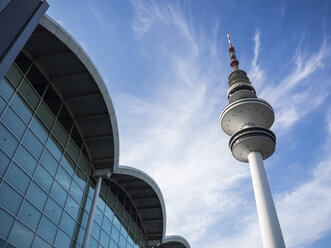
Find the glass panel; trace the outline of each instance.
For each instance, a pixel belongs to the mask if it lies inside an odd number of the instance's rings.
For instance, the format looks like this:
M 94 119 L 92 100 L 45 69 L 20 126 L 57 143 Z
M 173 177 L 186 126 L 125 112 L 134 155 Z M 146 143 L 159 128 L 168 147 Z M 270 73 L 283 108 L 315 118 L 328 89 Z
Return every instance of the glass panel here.
M 87 192 L 90 198 L 93 198 L 95 185 L 89 180 L 88 183 L 88 187 Z
M 58 231 L 55 242 L 55 246 L 59 248 L 66 247 L 70 247 L 71 239 L 68 235 L 63 232 L 62 230 L 58 229 Z
M 52 115 L 50 111 L 43 102 L 39 105 L 37 112 L 38 115 L 48 129 L 51 130 L 51 128 L 55 120 L 54 116 Z
M 50 242 L 53 243 L 56 235 L 56 232 L 58 228 L 50 219 L 44 216 L 43 216 L 40 224 L 38 230 L 38 234 L 39 234 L 44 238 Z
M 110 233 L 112 226 L 112 225 L 109 219 L 105 217 L 103 219 L 102 228 L 108 233 Z
M 60 220 L 61 216 L 63 210 L 62 209 L 55 201 L 50 198 L 49 197 L 46 205 L 45 212 L 54 222 L 58 224 Z
M 7 101 L 6 103 L 0 95 L 0 116 L 7 105 Z
M 119 231 L 121 226 L 120 222 L 116 216 L 114 216 L 113 224 Z
M 10 160 L 6 154 L 0 149 L 0 159 L 1 163 L 0 170 L 0 175 L 2 178 L 7 169 L 10 163 Z
M 28 124 L 32 117 L 32 111 L 31 109 L 24 101 L 19 95 L 15 95 L 12 100 L 10 104 L 15 110 L 22 119 Z
M 2 209 L 0 207 L 0 218 L 1 222 L 0 229 L 0 236 L 6 239 L 7 238 L 14 221 L 14 218 Z
M 100 242 L 103 247 L 108 247 L 108 245 L 110 237 L 103 231 L 101 231 L 100 238 Z
M 1 182 L 3 183 L 0 186 L 0 204 L 10 212 L 15 215 L 16 215 L 18 211 L 22 201 L 22 196 L 21 196 L 5 182 Z
M 123 214 L 122 219 L 124 223 L 128 226 L 129 224 L 129 216 L 126 211 L 123 211 Z
M 51 248 L 52 246 L 44 240 L 41 238 L 37 236 L 36 236 L 32 246 L 34 248 L 49 248 L 47 247 Z
M 30 83 L 38 93 L 39 96 L 43 96 L 42 95 L 46 87 L 49 83 L 45 78 L 43 75 L 35 65 L 32 65 L 32 66 L 27 75 L 26 76 Z
M 44 96 L 43 95 L 43 100 L 47 105 L 51 112 L 56 116 L 57 116 L 58 111 L 59 111 L 62 104 L 62 102 L 58 95 L 52 87 L 48 87 Z
M 44 166 L 51 174 L 55 176 L 56 172 L 58 168 L 59 163 L 51 154 L 47 149 L 45 149 L 42 156 L 41 161 Z
M 40 157 L 44 146 L 42 144 L 33 133 L 29 130 L 28 130 L 23 140 L 23 144 L 29 149 L 36 158 L 38 158 Z
M 76 166 L 72 159 L 70 157 L 67 153 L 64 153 L 64 155 L 61 160 L 61 163 L 65 169 L 66 169 L 69 174 L 74 175 L 75 168 Z
M 117 244 L 118 242 L 119 238 L 119 234 L 120 235 L 118 230 L 117 229 L 113 227 L 111 233 L 111 237 Z
M 85 209 L 86 211 L 90 211 L 91 206 L 92 202 L 92 199 L 85 194 L 84 195 L 86 198 Z
M 118 247 L 114 240 L 111 239 L 110 241 L 109 248 L 118 248 Z
M 18 150 L 14 158 L 15 162 L 16 161 L 31 177 L 37 165 L 37 160 L 27 151 L 25 147 L 21 145 Z
M 50 193 L 59 204 L 61 204 L 61 206 L 64 206 L 65 201 L 67 196 L 67 192 L 55 181 L 53 185 L 51 193 Z
M 56 137 L 60 144 L 62 144 L 63 147 L 65 147 L 66 142 L 68 138 L 68 136 L 64 129 L 63 130 L 62 126 L 57 122 L 56 121 L 52 132 L 55 137 Z
M 80 157 L 79 166 L 84 173 L 85 173 L 85 175 L 89 176 L 90 166 L 89 162 L 88 162 L 84 156 L 82 156 Z
M 94 219 L 96 222 L 97 223 L 100 225 L 102 224 L 103 213 L 98 209 L 100 208 L 96 208 Z
M 111 208 L 107 205 L 105 211 L 105 215 L 112 223 L 114 215 L 114 214 L 112 210 L 113 209 L 109 209 Z
M 23 76 L 19 70 L 15 65 L 14 63 L 10 68 L 6 74 L 6 75 L 11 81 L 15 86 L 18 86 L 19 82 L 22 80 Z
M 102 211 L 100 212 L 104 212 L 104 210 L 106 205 L 104 200 L 102 196 L 101 198 L 100 195 L 97 200 L 97 205 L 100 210 Z
M 18 247 L 30 247 L 34 236 L 34 233 L 21 223 L 17 221 L 14 225 L 13 229 L 11 232 L 9 239 L 9 241 Z
M 103 199 L 107 199 L 108 188 L 106 184 L 105 184 L 103 181 L 101 185 L 100 194 L 101 194 Z
M 96 240 L 92 237 L 91 237 L 89 241 L 89 248 L 97 248 L 98 246 L 98 244 Z
M 122 235 L 126 238 L 127 238 L 128 234 L 126 227 L 122 226 L 121 229 L 121 231 L 120 231 Z
M 82 188 L 84 189 L 86 184 L 87 178 L 83 172 L 77 167 L 76 166 L 76 171 L 74 175 L 74 178 L 76 181 L 81 187 Z
M 73 160 L 77 162 L 79 157 L 80 152 L 76 145 L 74 143 L 70 138 L 69 141 L 68 141 L 66 149 L 70 155 L 73 159 Z
M 101 229 L 99 225 L 94 221 L 92 227 L 91 234 L 95 239 L 99 240 L 99 237 Z
M 83 216 L 81 223 L 81 227 L 82 226 L 85 228 L 86 227 L 89 215 L 86 211 L 84 211 Z
M 78 237 L 77 239 L 78 243 L 82 244 L 83 242 L 85 231 L 85 229 L 81 227 L 80 226 Z
M 44 207 L 47 200 L 47 195 L 36 183 L 32 181 L 27 194 L 27 199 L 28 199 L 36 206 L 41 210 L 43 210 Z
M 59 162 L 61 158 L 63 153 L 63 149 L 59 143 L 57 142 L 53 136 L 51 136 L 47 143 L 47 145 L 46 145 L 48 149 L 54 156 Z
M 116 198 L 109 190 L 107 198 L 107 203 L 108 201 L 110 205 L 114 210 L 116 203 Z
M 50 191 L 53 181 L 54 180 L 50 174 L 40 165 L 37 168 L 36 172 L 34 176 L 35 181 L 38 183 L 48 192 Z
M 66 203 L 65 208 L 73 218 L 77 219 L 77 218 L 80 208 L 79 204 L 75 201 L 69 196 Z
M 32 63 L 31 61 L 24 53 L 20 52 L 18 56 L 17 56 L 15 60 L 15 65 L 16 63 L 17 68 L 19 68 L 21 74 L 26 74 L 27 71 L 30 67 Z
M 8 107 L 5 112 L 3 116 L 2 115 L 2 120 L 5 125 L 20 139 L 21 139 L 25 131 L 26 127 L 25 123 L 21 120 L 13 110 L 11 107 Z
M 35 91 L 30 85 L 28 81 L 25 78 L 19 88 L 19 92 L 23 95 L 24 99 L 28 102 L 33 109 L 36 109 L 37 106 L 39 101 L 39 97 Z
M 71 187 L 70 189 L 70 193 L 75 200 L 80 203 L 81 203 L 82 198 L 83 194 L 83 191 L 78 185 L 75 181 L 72 181 Z
M 3 79 L 0 82 L 0 92 L 3 97 L 8 101 L 9 101 L 9 100 L 13 94 L 14 93 L 14 89 L 10 83 L 7 83 L 7 81 Z
M 123 208 L 121 204 L 117 201 L 116 208 L 116 213 L 119 215 L 117 216 L 122 216 Z
M 21 220 L 27 225 L 33 229 L 36 230 L 41 216 L 41 213 L 33 206 L 30 203 L 26 201 L 24 201 L 18 217 Z
M 18 141 L 16 139 L 5 127 L 1 122 L 0 125 L 0 146 L 8 155 L 12 157 L 18 145 Z
M 12 163 L 8 170 L 7 175 L 6 173 L 5 179 L 16 189 L 21 193 L 24 195 L 28 187 L 31 180 L 23 170 L 20 168 L 14 163 Z
M 121 234 L 120 237 L 119 244 L 120 248 L 126 248 L 126 240 Z
M 129 227 L 132 232 L 134 232 L 135 225 L 134 221 L 130 218 L 129 223 Z
M 45 144 L 49 135 L 49 133 L 46 127 L 37 116 L 35 116 L 29 126 L 29 127 L 41 141 Z
M 61 222 L 60 224 L 64 231 L 65 230 L 69 235 L 73 235 L 73 234 L 75 227 L 76 223 L 74 219 L 68 214 L 65 211 L 62 216 Z
M 71 178 L 69 174 L 61 167 L 63 166 L 60 166 L 57 173 L 56 177 L 57 181 L 61 183 L 61 185 L 66 189 L 64 190 L 69 191 L 70 186 L 71 182 Z

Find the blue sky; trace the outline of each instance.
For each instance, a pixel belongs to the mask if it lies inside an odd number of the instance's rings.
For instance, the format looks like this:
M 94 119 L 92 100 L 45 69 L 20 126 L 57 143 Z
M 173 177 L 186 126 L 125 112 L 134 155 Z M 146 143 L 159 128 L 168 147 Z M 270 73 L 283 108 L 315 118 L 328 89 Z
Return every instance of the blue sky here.
M 84 48 L 96 65 L 107 85 L 115 107 L 120 135 L 120 163 L 141 169 L 153 177 L 162 190 L 167 209 L 167 235 L 176 234 L 184 236 L 193 247 L 262 247 L 253 192 L 248 165 L 234 160 L 228 148 L 228 137 L 221 130 L 219 123 L 219 114 L 226 105 L 227 77 L 230 70 L 226 32 L 230 32 L 232 42 L 236 49 L 241 69 L 246 71 L 257 91 L 258 96 L 270 102 L 275 109 L 276 119 L 272 129 L 277 136 L 277 146 L 275 154 L 265 162 L 266 168 L 287 247 L 331 247 L 331 100 L 330 96 L 331 84 L 331 1 L 202 1 L 147 1 L 83 0 L 77 1 L 49 0 L 50 7 L 47 13 L 64 27 Z

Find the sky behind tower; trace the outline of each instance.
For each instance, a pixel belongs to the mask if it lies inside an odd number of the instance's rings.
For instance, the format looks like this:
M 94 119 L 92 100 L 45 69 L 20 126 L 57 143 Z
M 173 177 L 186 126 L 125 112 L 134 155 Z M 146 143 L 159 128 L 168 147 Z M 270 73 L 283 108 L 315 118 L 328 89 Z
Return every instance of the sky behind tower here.
M 227 104 L 227 77 L 230 71 L 226 32 L 230 32 L 232 44 L 236 49 L 239 67 L 246 71 L 257 92 L 258 97 L 270 102 L 275 111 L 276 119 L 272 129 L 277 137 L 277 145 L 275 154 L 264 162 L 283 233 L 287 247 L 326 248 L 331 245 L 331 100 L 330 96 L 331 84 L 331 2 L 326 0 L 310 1 L 273 1 L 269 0 L 225 1 L 183 0 L 153 1 L 83 0 L 77 1 L 49 0 L 50 5 L 47 14 L 61 24 L 78 42 L 92 59 L 107 85 L 116 110 L 120 139 L 120 164 L 136 167 L 151 175 L 160 187 L 165 200 L 167 213 L 167 235 L 176 234 L 184 236 L 190 243 L 192 248 L 262 247 L 252 186 L 248 165 L 234 160 L 228 147 L 229 138 L 219 127 L 219 114 Z

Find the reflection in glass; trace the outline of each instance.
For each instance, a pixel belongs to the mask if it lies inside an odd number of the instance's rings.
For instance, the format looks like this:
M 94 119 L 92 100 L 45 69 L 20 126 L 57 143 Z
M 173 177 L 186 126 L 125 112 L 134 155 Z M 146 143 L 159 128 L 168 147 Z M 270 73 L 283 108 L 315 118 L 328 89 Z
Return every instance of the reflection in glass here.
M 21 193 L 24 195 L 27 189 L 31 179 L 23 172 L 21 168 L 20 168 L 14 163 L 12 163 L 8 170 L 7 175 L 6 173 L 5 179 L 16 189 Z
M 51 220 L 44 216 L 43 216 L 39 226 L 38 231 L 39 234 L 50 242 L 53 243 L 54 241 L 57 229 L 57 227 Z
M 11 228 L 14 221 L 14 218 L 2 209 L 0 207 L 0 218 L 1 222 L 0 229 L 0 236 L 4 237 L 2 238 L 7 238 Z
M 43 210 L 44 207 L 48 197 L 46 193 L 33 181 L 32 181 L 27 194 L 27 199 L 28 199 L 36 206 L 41 210 Z
M 9 237 L 9 241 L 11 242 L 18 247 L 30 247 L 34 236 L 34 233 L 21 223 L 18 221 L 16 221 Z
M 14 154 L 18 145 L 18 141 L 17 140 L 7 129 L 1 122 L 0 125 L 0 148 L 2 148 L 8 155 L 12 157 Z
M 24 223 L 33 229 L 36 230 L 37 227 L 41 216 L 41 213 L 33 206 L 28 202 L 26 201 L 24 201 L 18 217 L 20 217 L 18 218 L 24 222 L 22 223 Z
M 26 127 L 26 126 L 24 123 L 17 115 L 13 110 L 11 107 L 8 107 L 2 117 L 2 122 L 15 134 L 17 138 L 21 139 L 25 131 Z
M 10 212 L 15 215 L 16 215 L 18 211 L 22 201 L 22 196 L 20 196 L 18 192 L 17 192 L 6 183 L 4 182 L 2 182 L 0 189 L 0 205 L 2 206 Z
M 21 145 L 18 150 L 14 159 L 31 177 L 37 165 L 37 160 L 29 153 L 25 147 Z

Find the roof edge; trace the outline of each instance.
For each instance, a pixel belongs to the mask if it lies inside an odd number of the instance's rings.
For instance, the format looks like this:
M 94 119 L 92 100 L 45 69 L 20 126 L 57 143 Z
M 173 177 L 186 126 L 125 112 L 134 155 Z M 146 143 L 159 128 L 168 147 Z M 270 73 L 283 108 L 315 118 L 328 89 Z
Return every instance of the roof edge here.
M 188 242 L 184 237 L 177 235 L 169 235 L 171 236 L 166 236 L 164 240 L 163 244 L 170 242 L 177 242 L 183 244 L 186 248 L 190 248 L 190 246 Z
M 159 187 L 152 177 L 150 176 L 146 173 L 140 170 L 133 167 L 122 165 L 116 165 L 118 166 L 114 166 L 114 173 L 116 174 L 120 174 L 133 176 L 140 179 L 148 184 L 154 191 L 157 195 L 160 202 L 162 211 L 163 219 L 163 226 L 162 239 L 162 243 L 165 239 L 166 223 L 166 211 L 164 199 L 161 191 Z
M 119 137 L 117 121 L 114 108 L 107 87 L 95 65 L 85 51 L 79 44 L 63 27 L 50 17 L 48 15 L 44 15 L 39 24 L 45 28 L 54 35 L 61 41 L 73 52 L 86 68 L 89 72 L 99 88 L 105 102 L 110 118 L 113 136 L 114 146 L 114 161 L 113 168 L 118 167 L 119 159 Z

